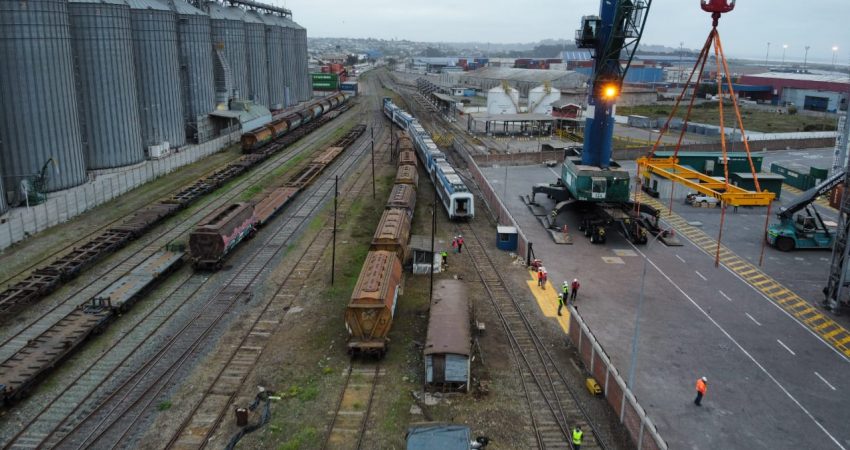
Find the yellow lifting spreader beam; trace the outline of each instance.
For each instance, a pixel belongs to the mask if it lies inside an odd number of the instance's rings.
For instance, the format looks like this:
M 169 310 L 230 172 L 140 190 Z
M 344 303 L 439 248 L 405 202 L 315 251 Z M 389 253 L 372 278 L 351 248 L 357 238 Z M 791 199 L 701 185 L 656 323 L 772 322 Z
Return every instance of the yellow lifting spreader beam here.
M 679 164 L 678 158 L 654 158 L 642 157 L 637 160 L 639 176 L 646 178 L 653 174 L 683 185 L 705 195 L 713 197 L 730 206 L 769 206 L 776 196 L 773 192 L 765 191 L 758 192 L 748 191 L 737 186 L 716 179 Z

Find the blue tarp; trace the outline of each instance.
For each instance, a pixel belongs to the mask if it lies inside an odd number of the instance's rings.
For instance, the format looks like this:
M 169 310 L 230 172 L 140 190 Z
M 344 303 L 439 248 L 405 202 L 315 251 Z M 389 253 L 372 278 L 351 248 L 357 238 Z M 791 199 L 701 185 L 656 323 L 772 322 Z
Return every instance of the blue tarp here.
M 469 450 L 470 436 L 470 431 L 469 427 L 463 425 L 443 424 L 435 424 L 412 427 L 408 429 L 407 444 L 407 450 L 430 450 L 434 449 L 447 450 Z

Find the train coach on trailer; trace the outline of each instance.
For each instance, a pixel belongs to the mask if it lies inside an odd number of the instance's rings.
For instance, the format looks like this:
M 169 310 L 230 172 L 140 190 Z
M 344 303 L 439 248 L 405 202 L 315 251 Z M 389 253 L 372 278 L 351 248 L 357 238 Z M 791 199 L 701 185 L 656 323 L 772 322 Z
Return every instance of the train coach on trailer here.
M 468 391 L 470 382 L 471 348 L 470 312 L 466 288 L 464 282 L 456 280 L 441 280 L 436 283 L 430 309 L 426 343 L 423 350 L 425 362 L 425 380 L 428 388 L 433 390 Z

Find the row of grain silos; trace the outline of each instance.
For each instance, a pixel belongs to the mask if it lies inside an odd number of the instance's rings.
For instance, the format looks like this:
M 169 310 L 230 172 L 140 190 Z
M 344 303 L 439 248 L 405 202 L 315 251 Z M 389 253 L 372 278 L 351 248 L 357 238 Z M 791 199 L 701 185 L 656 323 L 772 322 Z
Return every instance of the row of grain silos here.
M 178 147 L 212 138 L 207 113 L 224 108 L 231 98 L 248 99 L 276 110 L 308 100 L 312 95 L 307 70 L 306 31 L 279 10 L 258 8 L 247 10 L 214 2 L 189 4 L 186 0 L 0 0 L 0 109 L 0 214 L 6 209 L 4 192 L 18 193 L 21 181 L 37 172 L 52 157 L 58 169 L 52 172 L 47 184 L 48 192 L 64 189 L 85 183 L 87 171 L 132 165 L 144 161 L 148 150 L 157 147 Z

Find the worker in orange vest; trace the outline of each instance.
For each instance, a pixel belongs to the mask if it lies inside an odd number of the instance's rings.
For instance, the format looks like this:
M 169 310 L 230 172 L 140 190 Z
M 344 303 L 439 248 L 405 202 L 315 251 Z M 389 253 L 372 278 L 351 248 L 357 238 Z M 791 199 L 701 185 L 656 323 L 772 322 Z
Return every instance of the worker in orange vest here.
M 543 286 L 543 280 L 544 280 L 543 276 L 543 272 L 540 270 L 538 270 L 537 274 L 538 282 L 538 286 L 541 287 Z
M 697 380 L 696 385 L 697 394 L 696 398 L 694 402 L 697 406 L 701 406 L 701 401 L 706 392 L 707 388 L 707 378 L 704 376 Z

